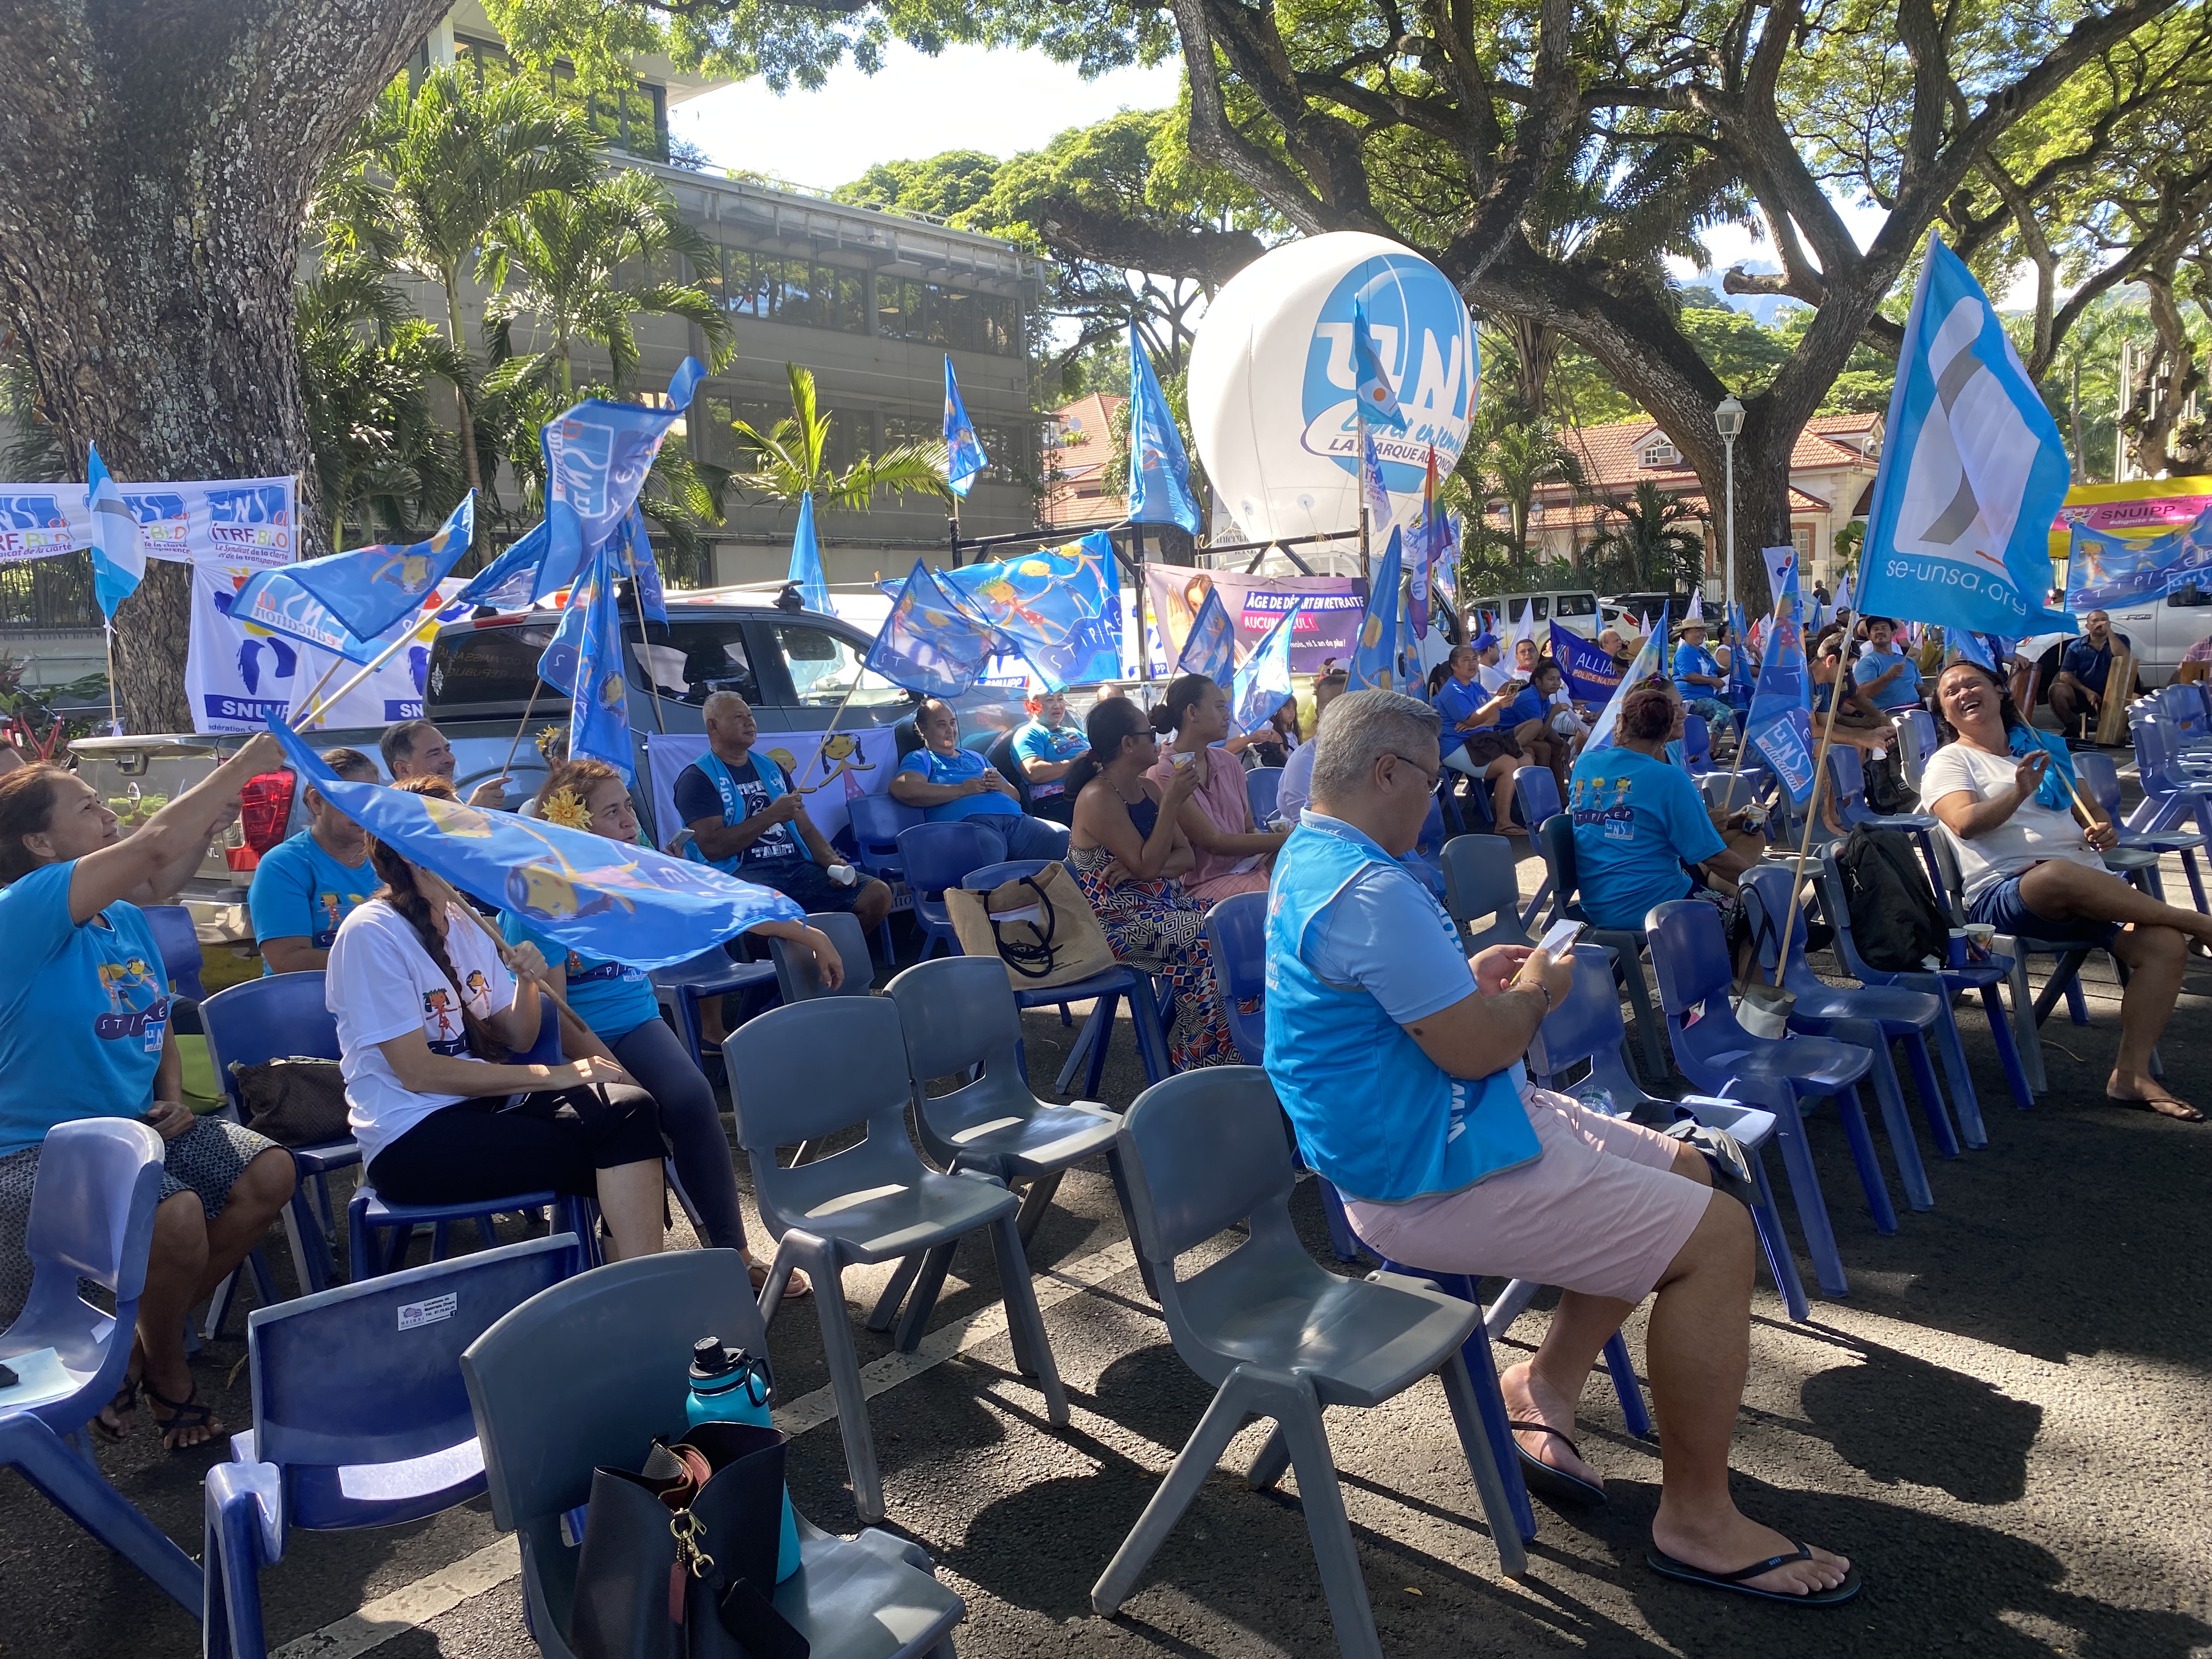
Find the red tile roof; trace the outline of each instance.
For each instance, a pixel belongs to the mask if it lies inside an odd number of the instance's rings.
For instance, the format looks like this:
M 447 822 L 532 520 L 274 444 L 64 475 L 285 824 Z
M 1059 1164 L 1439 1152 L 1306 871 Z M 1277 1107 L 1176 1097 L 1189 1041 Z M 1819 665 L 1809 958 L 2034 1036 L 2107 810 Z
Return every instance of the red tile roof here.
M 1048 523 L 1078 522 L 1094 518 L 1103 492 L 1103 472 L 1112 449 L 1110 422 L 1113 413 L 1128 401 L 1124 397 L 1093 392 L 1056 410 L 1061 445 L 1047 461 L 1050 482 L 1043 520 Z
M 1629 493 L 1638 482 L 1649 479 L 1672 492 L 1687 495 L 1697 490 L 1697 476 L 1686 461 L 1652 468 L 1644 465 L 1641 455 L 1654 440 L 1671 443 L 1656 422 L 1647 419 L 1591 427 L 1563 428 L 1559 435 L 1564 444 L 1581 459 L 1585 489 L 1599 494 Z M 1793 473 L 1866 465 L 1870 459 L 1859 447 L 1881 425 L 1881 417 L 1869 413 L 1814 417 L 1802 429 L 1792 452 L 1790 465 Z M 1564 483 L 1546 485 L 1539 494 L 1547 499 L 1571 493 Z M 1802 504 L 1815 511 L 1826 505 L 1815 499 Z

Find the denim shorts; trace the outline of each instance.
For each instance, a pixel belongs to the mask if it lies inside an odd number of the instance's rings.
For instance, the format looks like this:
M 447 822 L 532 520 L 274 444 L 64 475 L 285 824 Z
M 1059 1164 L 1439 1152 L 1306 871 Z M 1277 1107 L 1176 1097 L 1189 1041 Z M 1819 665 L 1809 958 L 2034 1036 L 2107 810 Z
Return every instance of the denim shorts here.
M 1998 933 L 2027 938 L 2060 946 L 2108 948 L 2122 930 L 2117 922 L 2100 923 L 2081 919 L 2055 921 L 2042 916 L 2030 908 L 2021 892 L 2021 876 L 2006 878 L 1982 890 L 1967 905 L 1968 921 L 1992 926 Z

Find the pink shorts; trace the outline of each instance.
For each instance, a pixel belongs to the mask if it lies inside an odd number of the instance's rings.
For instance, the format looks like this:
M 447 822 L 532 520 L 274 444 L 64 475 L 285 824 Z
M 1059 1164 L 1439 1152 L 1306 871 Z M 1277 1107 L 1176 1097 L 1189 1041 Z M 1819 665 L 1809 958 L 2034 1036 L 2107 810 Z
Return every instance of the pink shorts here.
M 1517 1279 L 1633 1303 L 1647 1296 L 1693 1232 L 1712 1195 L 1711 1189 L 1672 1171 L 1676 1143 L 1651 1129 L 1587 1109 L 1572 1098 L 1534 1089 L 1527 1095 L 1528 1115 L 1543 1149 L 1540 1158 L 1457 1192 L 1392 1204 L 1346 1197 L 1346 1212 L 1357 1235 L 1374 1249 L 1407 1269 Z

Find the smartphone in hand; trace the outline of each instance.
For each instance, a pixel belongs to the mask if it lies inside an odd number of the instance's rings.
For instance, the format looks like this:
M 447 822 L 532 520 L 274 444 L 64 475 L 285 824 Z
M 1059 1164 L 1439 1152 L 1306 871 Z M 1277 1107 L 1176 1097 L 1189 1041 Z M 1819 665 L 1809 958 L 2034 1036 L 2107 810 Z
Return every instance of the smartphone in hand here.
M 1537 948 L 1555 957 L 1563 955 L 1571 950 L 1577 938 L 1586 925 L 1583 921 L 1563 918 L 1553 925 L 1538 942 Z

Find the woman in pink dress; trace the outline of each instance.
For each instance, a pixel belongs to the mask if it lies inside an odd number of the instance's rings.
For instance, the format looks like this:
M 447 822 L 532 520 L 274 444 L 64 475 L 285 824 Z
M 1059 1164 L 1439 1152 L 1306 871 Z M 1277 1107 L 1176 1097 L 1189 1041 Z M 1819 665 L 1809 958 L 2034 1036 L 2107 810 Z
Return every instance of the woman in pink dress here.
M 1163 701 L 1151 714 L 1155 731 L 1175 733 L 1173 744 L 1146 775 L 1164 788 L 1179 767 L 1200 768 L 1198 783 L 1179 811 L 1177 823 L 1194 848 L 1196 862 L 1183 884 L 1188 895 L 1206 908 L 1232 894 L 1267 890 L 1272 857 L 1287 838 L 1284 834 L 1258 830 L 1251 816 L 1242 763 L 1224 749 L 1212 746 L 1230 736 L 1228 699 L 1222 688 L 1206 676 L 1192 673 L 1170 683 Z

